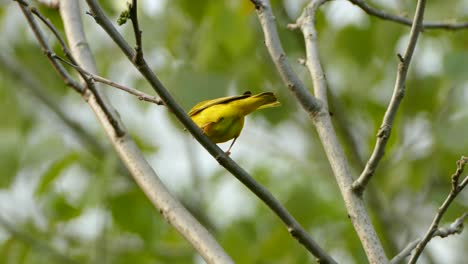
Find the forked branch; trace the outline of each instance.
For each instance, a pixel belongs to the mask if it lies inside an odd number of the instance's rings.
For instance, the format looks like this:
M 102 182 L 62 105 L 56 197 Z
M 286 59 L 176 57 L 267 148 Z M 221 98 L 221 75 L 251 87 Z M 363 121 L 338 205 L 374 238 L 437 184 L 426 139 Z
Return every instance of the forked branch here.
M 193 246 L 203 257 L 207 263 L 233 263 L 232 259 L 225 252 L 206 229 L 172 196 L 146 161 L 137 146 L 127 133 L 120 134 L 115 131 L 115 126 L 106 114 L 102 104 L 98 102 L 99 94 L 91 92 L 72 79 L 64 69 L 57 59 L 52 56 L 53 52 L 48 44 L 46 39 L 40 28 L 37 24 L 28 5 L 22 1 L 19 1 L 19 5 L 38 40 L 53 65 L 60 70 L 59 72 L 66 83 L 70 83 L 77 86 L 75 89 L 80 92 L 86 101 L 95 113 L 107 134 L 115 149 L 135 180 L 153 204 L 169 223 L 177 229 Z M 60 1 L 60 10 L 69 41 L 73 45 L 77 42 L 82 44 L 86 42 L 82 28 L 81 18 L 80 20 L 78 1 Z M 86 44 L 84 49 L 78 51 L 74 50 L 69 54 L 73 54 L 84 68 L 90 69 L 94 72 L 96 71 L 90 51 Z M 107 114 L 116 115 L 115 109 Z M 120 122 L 117 115 L 114 120 L 118 121 L 120 127 Z M 78 15 L 78 19 L 69 19 L 72 17 L 77 18 Z M 91 83 L 88 79 L 87 86 Z M 122 125 L 121 129 L 125 129 Z
M 452 235 L 459 234 L 463 231 L 464 227 L 464 222 L 467 217 L 468 219 L 468 213 L 465 213 L 460 217 L 456 219 L 453 223 L 449 225 L 449 227 L 444 228 L 440 228 L 433 234 L 432 238 L 437 237 L 445 238 L 446 237 Z M 411 254 L 411 253 L 417 246 L 422 240 L 422 238 L 411 242 L 399 253 L 393 258 L 392 259 L 389 264 L 397 264 L 404 260 L 405 258 Z
M 391 134 L 392 127 L 399 107 L 404 95 L 406 87 L 405 88 L 407 74 L 409 67 L 416 45 L 419 35 L 423 28 L 423 22 L 426 0 L 419 0 L 416 9 L 411 29 L 408 46 L 403 56 L 398 54 L 399 61 L 397 74 L 392 97 L 386 111 L 379 130 L 377 134 L 377 140 L 373 151 L 364 169 L 358 179 L 353 184 L 353 190 L 359 195 L 361 196 L 368 183 L 374 174 L 380 161 L 384 155 L 386 145 Z
M 369 5 L 363 0 L 348 0 L 360 8 L 365 12 L 370 15 L 380 18 L 384 20 L 392 21 L 398 23 L 408 26 L 412 26 L 414 21 L 408 18 L 387 13 L 383 11 L 373 7 Z M 458 22 L 460 23 L 454 22 L 425 22 L 421 25 L 423 30 L 428 29 L 436 29 L 455 30 L 459 30 L 468 29 L 468 22 Z
M 439 229 L 438 227 L 443 216 L 453 201 L 461 191 L 465 188 L 468 183 L 468 176 L 465 177 L 461 182 L 459 181 L 460 177 L 463 172 L 465 166 L 468 162 L 468 157 L 464 157 L 462 156 L 460 160 L 457 161 L 457 167 L 456 172 L 452 175 L 451 179 L 451 183 L 452 187 L 449 194 L 443 203 L 439 208 L 429 228 L 424 236 L 421 240 L 417 245 L 415 251 L 412 256 L 408 264 L 415 264 L 421 254 L 426 246 L 433 237 L 439 232 L 440 236 L 450 234 L 450 232 L 444 231 Z M 467 214 L 465 213 L 461 218 L 461 224 L 458 224 L 460 227 Z
M 136 51 L 132 49 L 128 43 L 123 37 L 115 28 L 103 11 L 100 5 L 94 0 L 86 0 L 90 9 L 89 13 L 95 20 L 108 34 L 120 48 L 127 57 L 147 80 L 151 86 L 158 94 L 166 106 L 194 137 L 218 162 L 247 187 L 258 197 L 282 220 L 290 234 L 302 244 L 315 256 L 319 259 L 321 263 L 336 263 L 311 237 L 305 230 L 278 200 L 265 188 L 261 185 L 248 173 L 236 163 L 223 151 L 206 136 L 202 132 L 174 99 L 164 85 L 162 84 L 143 58 L 135 61 Z
M 337 137 L 329 115 L 320 115 L 315 120 L 315 124 L 326 153 L 347 208 L 348 214 L 355 230 L 360 239 L 367 256 L 370 263 L 387 263 L 388 261 L 382 246 L 381 242 L 376 233 L 361 197 L 352 192 L 350 187 L 353 180 L 347 159 L 344 154 L 343 149 Z M 300 28 L 304 36 L 306 51 L 306 64 L 314 84 L 314 90 L 317 97 L 327 105 L 327 85 L 324 73 L 321 64 L 318 48 L 318 34 L 315 28 L 315 18 L 318 8 L 327 1 L 325 0 L 312 0 L 292 27 Z

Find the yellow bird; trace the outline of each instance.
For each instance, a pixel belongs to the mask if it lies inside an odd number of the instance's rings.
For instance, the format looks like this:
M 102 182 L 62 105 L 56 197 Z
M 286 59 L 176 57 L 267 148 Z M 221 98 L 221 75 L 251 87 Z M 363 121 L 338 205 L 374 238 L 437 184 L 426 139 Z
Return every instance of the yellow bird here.
M 229 140 L 234 139 L 230 146 L 226 152 L 229 156 L 232 147 L 242 130 L 245 116 L 259 109 L 278 106 L 281 105 L 273 92 L 264 92 L 253 96 L 249 90 L 243 94 L 238 96 L 231 96 L 203 101 L 194 106 L 188 113 L 192 120 L 202 129 L 204 134 L 208 136 L 214 143 L 221 143 Z

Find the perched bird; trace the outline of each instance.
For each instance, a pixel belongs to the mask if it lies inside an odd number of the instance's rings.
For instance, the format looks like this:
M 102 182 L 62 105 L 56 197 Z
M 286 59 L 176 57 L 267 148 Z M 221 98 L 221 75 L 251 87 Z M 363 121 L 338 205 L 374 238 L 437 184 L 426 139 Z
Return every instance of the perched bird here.
M 232 147 L 242 130 L 245 116 L 259 109 L 278 106 L 281 105 L 273 92 L 264 92 L 253 96 L 249 90 L 243 94 L 238 96 L 231 96 L 203 101 L 194 106 L 188 113 L 192 120 L 202 129 L 204 134 L 208 136 L 214 143 L 221 143 L 229 140 L 234 139 L 230 146 L 226 152 L 229 156 Z

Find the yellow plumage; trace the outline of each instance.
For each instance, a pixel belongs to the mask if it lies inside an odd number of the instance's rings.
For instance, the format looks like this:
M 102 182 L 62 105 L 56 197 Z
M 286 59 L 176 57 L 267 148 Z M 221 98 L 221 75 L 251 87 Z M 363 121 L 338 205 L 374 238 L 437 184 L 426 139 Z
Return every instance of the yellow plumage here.
M 188 113 L 192 119 L 214 143 L 220 143 L 225 142 L 231 139 L 234 139 L 227 152 L 229 154 L 230 149 L 241 132 L 244 124 L 244 120 L 245 116 L 259 109 L 278 106 L 280 104 L 273 92 L 264 92 L 253 96 L 250 92 L 246 92 L 242 95 L 236 96 L 223 97 L 215 99 L 203 101 L 194 106 Z

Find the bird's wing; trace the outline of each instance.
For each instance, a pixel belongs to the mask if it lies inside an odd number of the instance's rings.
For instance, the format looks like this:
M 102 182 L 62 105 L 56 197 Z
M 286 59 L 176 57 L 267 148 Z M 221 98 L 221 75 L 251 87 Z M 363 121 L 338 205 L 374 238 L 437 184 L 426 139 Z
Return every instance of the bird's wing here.
M 227 103 L 232 101 L 241 99 L 246 98 L 251 96 L 251 92 L 246 92 L 242 95 L 234 96 L 223 97 L 204 101 L 201 102 L 196 105 L 190 110 L 188 114 L 189 116 L 193 116 L 205 109 L 214 105 Z

